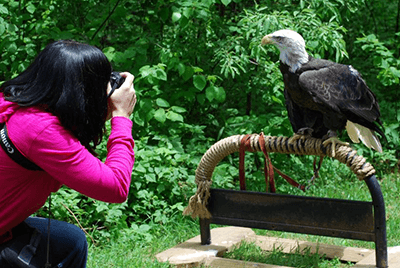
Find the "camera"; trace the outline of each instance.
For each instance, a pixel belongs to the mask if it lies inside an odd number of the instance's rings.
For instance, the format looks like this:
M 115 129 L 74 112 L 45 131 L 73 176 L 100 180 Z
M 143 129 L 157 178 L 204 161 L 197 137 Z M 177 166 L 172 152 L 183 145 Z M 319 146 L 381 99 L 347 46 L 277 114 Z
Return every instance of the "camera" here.
M 119 72 L 114 71 L 111 73 L 110 82 L 111 86 L 111 90 L 107 96 L 107 98 L 111 96 L 115 90 L 116 89 L 118 88 L 124 83 L 125 79 L 125 78 L 120 75 Z

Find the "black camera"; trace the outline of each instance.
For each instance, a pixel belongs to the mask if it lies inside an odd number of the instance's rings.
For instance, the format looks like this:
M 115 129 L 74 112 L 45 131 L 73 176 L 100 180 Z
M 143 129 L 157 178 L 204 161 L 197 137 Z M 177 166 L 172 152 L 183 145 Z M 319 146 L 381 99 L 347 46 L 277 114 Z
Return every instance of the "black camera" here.
M 125 79 L 125 78 L 120 75 L 119 72 L 114 71 L 111 73 L 110 82 L 111 86 L 111 90 L 107 96 L 107 98 L 111 96 L 115 90 L 116 89 L 118 88 L 124 83 Z

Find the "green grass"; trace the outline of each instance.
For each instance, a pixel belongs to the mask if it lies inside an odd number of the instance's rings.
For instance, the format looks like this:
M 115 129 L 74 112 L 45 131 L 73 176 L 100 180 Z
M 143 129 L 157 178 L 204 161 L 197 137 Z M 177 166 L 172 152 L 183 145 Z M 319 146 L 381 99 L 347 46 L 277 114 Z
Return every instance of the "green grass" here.
M 341 268 L 350 267 L 354 265 L 350 263 L 343 263 L 338 259 L 336 258 L 332 260 L 325 258 L 316 252 L 317 253 L 311 253 L 309 247 L 301 251 L 297 249 L 290 253 L 283 253 L 281 248 L 277 248 L 270 252 L 263 251 L 262 249 L 253 243 L 244 242 L 240 246 L 225 254 L 224 257 L 227 258 L 260 263 L 278 265 L 293 267 L 306 268 L 316 267 L 323 268 L 332 267 Z
M 109 244 L 100 246 L 90 246 L 87 267 L 92 268 L 106 268 L 117 267 L 126 268 L 135 267 L 139 268 L 144 267 L 171 267 L 167 264 L 158 262 L 155 257 L 156 254 L 187 240 L 199 234 L 199 228 L 196 222 L 187 217 L 177 215 L 166 225 L 158 225 L 150 222 L 151 229 L 144 232 L 133 231 L 129 229 L 122 230 L 119 238 L 110 242 Z
M 128 229 L 121 230 L 119 238 L 112 240 L 109 244 L 100 246 L 91 246 L 89 249 L 88 268 L 130 267 L 134 268 L 151 267 L 172 267 L 167 264 L 157 262 L 155 258 L 156 254 L 187 240 L 199 234 L 199 227 L 197 222 L 188 217 L 176 215 L 167 224 L 148 223 L 141 228 L 132 230 Z M 342 268 L 351 266 L 341 263 L 338 259 L 330 260 L 322 258 L 317 254 L 309 254 L 309 252 L 295 252 L 291 254 L 284 254 L 278 249 L 272 252 L 263 252 L 253 244 L 242 244 L 244 245 L 226 256 L 251 261 L 298 267 L 323 267 Z M 398 174 L 387 175 L 380 183 L 385 200 L 387 219 L 387 231 L 388 247 L 400 245 L 400 205 L 398 201 L 398 197 L 400 186 L 400 178 Z M 357 181 L 354 177 L 352 179 L 339 181 L 321 179 L 306 193 L 307 195 L 334 198 L 349 198 L 357 200 L 370 200 L 369 192 L 364 182 Z M 255 229 L 256 234 L 309 241 L 335 245 L 368 248 L 374 248 L 374 243 L 362 241 L 319 236 L 260 230 Z M 221 227 L 212 224 L 212 228 Z

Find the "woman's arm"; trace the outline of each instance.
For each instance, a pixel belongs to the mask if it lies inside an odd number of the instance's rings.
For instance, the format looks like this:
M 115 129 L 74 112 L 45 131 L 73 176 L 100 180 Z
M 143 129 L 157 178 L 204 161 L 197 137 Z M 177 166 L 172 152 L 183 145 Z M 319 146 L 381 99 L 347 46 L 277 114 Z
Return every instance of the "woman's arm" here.
M 134 162 L 134 142 L 132 136 L 132 121 L 124 117 L 114 117 L 111 121 L 111 132 L 107 146 L 108 151 L 105 163 L 103 163 L 89 152 L 70 132 L 58 124 L 50 124 L 37 136 L 30 149 L 28 155 L 29 158 L 55 179 L 61 183 L 81 193 L 95 199 L 107 202 L 118 203 L 125 201 L 128 195 L 131 178 L 131 174 Z

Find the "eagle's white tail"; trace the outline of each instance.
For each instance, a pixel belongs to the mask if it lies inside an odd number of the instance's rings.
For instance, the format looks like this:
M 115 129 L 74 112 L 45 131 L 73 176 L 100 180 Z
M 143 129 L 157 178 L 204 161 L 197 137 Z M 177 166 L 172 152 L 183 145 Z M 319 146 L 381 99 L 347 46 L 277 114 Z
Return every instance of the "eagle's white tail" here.
M 352 121 L 347 121 L 346 128 L 348 134 L 350 138 L 354 143 L 358 143 L 362 141 L 364 145 L 377 151 L 381 153 L 382 153 L 382 147 L 379 139 L 372 130 L 369 129 L 356 123 L 350 122 Z

